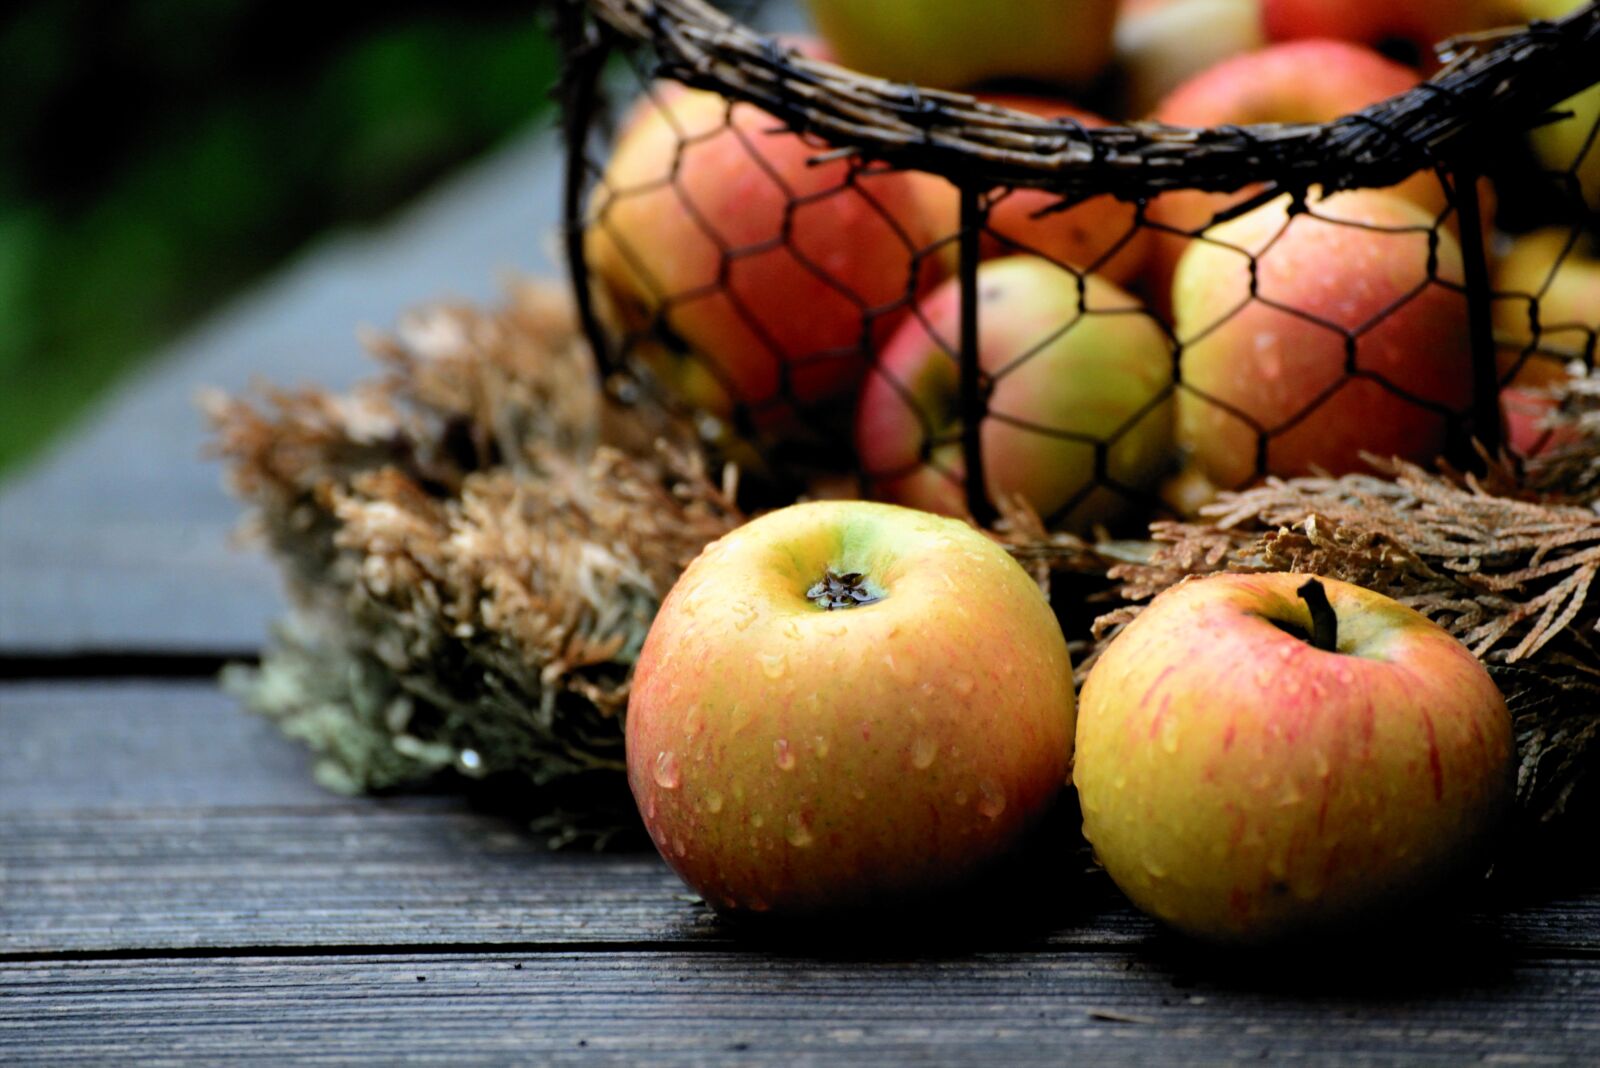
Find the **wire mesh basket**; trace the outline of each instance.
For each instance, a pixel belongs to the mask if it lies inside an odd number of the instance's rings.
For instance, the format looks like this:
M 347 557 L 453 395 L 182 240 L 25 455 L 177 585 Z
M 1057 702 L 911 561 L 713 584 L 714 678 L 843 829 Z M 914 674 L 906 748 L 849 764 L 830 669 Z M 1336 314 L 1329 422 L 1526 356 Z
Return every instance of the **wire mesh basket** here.
M 1372 52 L 1358 60 L 1379 71 L 1340 97 L 1347 45 L 1313 40 L 1270 50 L 1277 80 L 1312 85 L 1341 116 L 1323 123 L 1222 124 L 1203 92 L 1174 93 L 1153 120 L 1111 124 L 1071 104 L 1015 92 L 973 95 L 885 80 L 829 62 L 826 45 L 752 30 L 750 8 L 722 12 L 699 0 L 567 0 L 558 6 L 566 44 L 567 252 L 584 327 L 613 394 L 653 400 L 692 415 L 708 444 L 751 474 L 749 492 L 777 502 L 800 493 L 858 493 L 986 521 L 1015 504 L 1068 531 L 1131 523 L 1267 477 L 1360 470 L 1367 455 L 1468 465 L 1505 446 L 1527 455 L 1543 447 L 1540 386 L 1595 361 L 1600 309 L 1600 134 L 1600 6 L 1452 42 L 1426 82 Z

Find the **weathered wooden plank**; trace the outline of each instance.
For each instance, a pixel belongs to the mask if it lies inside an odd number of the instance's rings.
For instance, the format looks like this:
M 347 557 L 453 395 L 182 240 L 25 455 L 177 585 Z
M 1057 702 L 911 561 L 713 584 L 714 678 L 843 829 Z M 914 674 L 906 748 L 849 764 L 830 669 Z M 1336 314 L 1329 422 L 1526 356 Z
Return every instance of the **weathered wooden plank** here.
M 587 853 L 551 854 L 520 828 L 493 817 L 457 811 L 405 811 L 374 802 L 358 811 L 201 811 L 137 816 L 81 812 L 69 816 L 14 816 L 0 821 L 0 952 L 220 949 L 247 947 L 625 942 L 718 937 L 707 911 L 687 905 L 681 883 L 650 853 L 607 857 Z
M 252 947 L 725 940 L 732 936 L 684 899 L 685 891 L 653 855 L 550 854 L 522 828 L 447 797 L 348 799 L 326 793 L 310 782 L 304 754 L 206 683 L 107 683 L 0 685 L 0 727 L 9 743 L 0 759 L 0 952 L 131 952 Z M 1097 880 L 1044 891 L 1050 907 L 1029 922 L 1030 936 L 1060 945 L 1125 945 L 1146 941 L 1154 930 Z M 1600 894 L 1515 909 L 1501 921 L 1488 916 L 1465 924 L 1468 930 L 1494 930 L 1519 946 L 1600 949 Z
M 276 576 L 262 560 L 226 547 L 239 507 L 222 492 L 220 468 L 200 455 L 207 435 L 193 399 L 202 386 L 239 390 L 258 377 L 286 385 L 314 382 L 338 388 L 373 370 L 354 339 L 358 326 L 389 327 L 409 306 L 443 297 L 494 300 L 505 269 L 554 274 L 549 250 L 559 220 L 561 159 L 553 132 L 541 129 L 520 140 L 463 174 L 378 231 L 344 234 L 326 242 L 195 330 L 85 420 L 76 433 L 0 488 L 0 652 L 244 650 L 259 647 L 282 603 Z
M 714 919 L 652 854 L 549 853 L 533 837 L 495 817 L 437 808 L 410 810 L 375 801 L 357 810 L 29 814 L 0 819 L 0 953 L 256 949 L 261 947 L 450 945 L 663 942 L 727 942 L 742 937 Z M 991 937 L 972 914 L 943 928 L 937 937 L 990 945 L 1129 946 L 1150 942 L 1156 930 L 1099 879 L 1054 883 L 1059 898 L 1024 918 L 1000 917 Z M 1496 938 L 1519 952 L 1600 952 L 1600 894 L 1521 906 L 1501 914 L 1473 913 L 1448 922 L 1437 938 Z
M 1386 973 L 1396 962 L 1373 960 L 1370 975 L 1348 973 L 1315 989 L 1286 989 L 1275 975 L 1235 973 L 1223 981 L 1166 961 L 1104 953 L 988 953 L 962 957 L 864 960 L 746 953 L 621 951 L 610 953 L 356 956 L 310 959 L 48 962 L 0 964 L 0 1058 L 9 1064 L 53 1064 L 109 1059 L 118 1063 L 449 1062 L 854 1065 L 894 1063 L 1044 1065 L 1071 1064 L 1230 1064 L 1265 1059 L 1305 1064 L 1459 1065 L 1467 1063 L 1592 1064 L 1600 1057 L 1600 961 L 1515 961 L 1465 951 L 1423 969 L 1401 962 L 1417 979 L 1399 992 Z
M 55 810 L 172 807 L 198 810 L 253 806 L 360 804 L 319 789 L 311 780 L 307 753 L 282 737 L 267 721 L 247 714 L 209 680 L 167 682 L 27 683 L 0 684 L 0 730 L 7 742 L 0 759 L 0 816 Z

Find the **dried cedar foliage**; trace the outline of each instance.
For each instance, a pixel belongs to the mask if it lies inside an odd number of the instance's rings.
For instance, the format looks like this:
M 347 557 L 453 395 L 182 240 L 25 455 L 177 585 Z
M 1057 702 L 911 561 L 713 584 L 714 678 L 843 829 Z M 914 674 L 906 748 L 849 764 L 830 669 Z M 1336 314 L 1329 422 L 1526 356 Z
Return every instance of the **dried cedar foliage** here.
M 228 462 L 231 487 L 252 506 L 252 525 L 286 573 L 295 612 L 257 670 L 234 669 L 227 682 L 247 703 L 319 753 L 318 777 L 337 790 L 377 790 L 417 783 L 448 771 L 504 786 L 502 801 L 540 817 L 555 838 L 605 834 L 634 822 L 623 781 L 621 714 L 626 702 L 629 672 L 662 596 L 702 546 L 740 522 L 730 486 L 713 481 L 691 437 L 646 411 L 618 412 L 602 400 L 563 296 L 523 285 L 502 310 L 438 307 L 410 316 L 393 336 L 368 341 L 388 374 L 348 396 L 264 390 L 260 400 L 208 397 L 218 454 Z

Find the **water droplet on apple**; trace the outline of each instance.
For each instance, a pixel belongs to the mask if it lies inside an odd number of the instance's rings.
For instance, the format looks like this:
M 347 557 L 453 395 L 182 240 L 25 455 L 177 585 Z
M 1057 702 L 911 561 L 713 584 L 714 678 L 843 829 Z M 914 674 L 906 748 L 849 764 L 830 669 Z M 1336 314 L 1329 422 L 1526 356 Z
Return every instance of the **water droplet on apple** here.
M 1317 776 L 1322 779 L 1328 779 L 1331 770 L 1327 756 L 1321 749 L 1315 749 L 1312 754 L 1313 768 Z
M 1292 807 L 1304 801 L 1304 796 L 1297 783 L 1291 781 L 1286 783 L 1283 792 L 1278 801 L 1278 807 Z
M 653 821 L 657 814 L 657 805 L 654 797 L 651 797 L 646 806 L 645 816 L 647 821 Z
M 753 813 L 750 818 L 750 822 L 751 826 L 758 829 L 764 826 L 765 820 L 763 815 L 759 813 Z
M 958 790 L 954 795 L 954 801 L 957 806 L 965 806 L 969 799 L 968 793 L 964 790 Z
M 1276 880 L 1286 880 L 1288 873 L 1288 860 L 1286 855 L 1278 854 L 1269 858 L 1267 865 L 1269 875 Z
M 951 687 L 958 694 L 964 696 L 971 694 L 975 686 L 975 681 L 971 675 L 964 672 L 958 672 L 951 679 Z
M 742 631 L 746 629 L 755 621 L 759 614 L 758 610 L 752 605 L 745 601 L 736 601 L 731 604 L 730 609 L 734 615 L 734 622 L 737 630 Z
M 1126 774 L 1120 771 L 1114 777 L 1112 784 L 1114 789 L 1119 790 L 1125 789 L 1127 781 Z
M 786 655 L 780 652 L 772 655 L 764 654 L 759 655 L 763 674 L 769 679 L 777 679 L 783 676 L 787 668 Z
M 774 744 L 774 753 L 776 766 L 782 771 L 790 771 L 795 767 L 796 759 L 789 743 L 786 739 L 778 739 Z
M 676 855 L 681 858 L 685 856 L 687 852 L 686 846 L 682 839 L 675 839 L 673 843 L 673 850 Z
M 1155 859 L 1147 856 L 1143 860 L 1143 867 L 1152 879 L 1165 879 L 1168 875 L 1168 870 Z
M 987 819 L 994 819 L 1001 815 L 1007 806 L 1007 798 L 999 785 L 991 780 L 984 779 L 979 782 L 979 799 L 977 805 L 977 811 Z
M 915 680 L 915 670 L 909 663 L 903 660 L 896 660 L 892 653 L 885 653 L 883 657 L 883 664 L 895 678 L 909 684 Z
M 1278 646 L 1277 653 L 1280 660 L 1287 662 L 1294 654 L 1296 650 L 1292 644 L 1286 642 Z
M 783 629 L 783 633 L 792 640 L 800 640 L 802 636 L 798 625 L 795 620 L 791 619 L 785 622 Z
M 817 758 L 826 757 L 830 748 L 827 739 L 821 736 L 818 736 L 813 739 L 813 748 Z
M 1169 754 L 1177 753 L 1179 728 L 1176 717 L 1168 715 L 1162 717 L 1160 729 L 1160 740 L 1163 750 Z
M 718 792 L 713 790 L 708 792 L 705 797 L 705 806 L 708 811 L 713 814 L 720 812 L 724 805 L 724 800 L 722 795 Z
M 800 813 L 791 813 L 787 820 L 788 825 L 786 836 L 790 844 L 797 848 L 806 848 L 812 845 L 814 841 L 814 837 L 804 816 Z
M 857 800 L 864 800 L 866 795 L 864 788 L 858 784 L 852 787 L 852 796 Z
M 683 732 L 685 737 L 691 739 L 699 735 L 703 728 L 704 724 L 702 713 L 699 704 L 691 704 L 685 711 L 683 719 Z
M 677 758 L 670 750 L 662 750 L 655 761 L 654 778 L 660 788 L 667 790 L 675 790 L 680 784 L 680 775 Z
M 911 751 L 911 762 L 913 767 L 918 770 L 925 770 L 932 765 L 937 755 L 938 743 L 933 739 L 926 737 L 919 737 L 913 743 Z
M 1337 678 L 1341 685 L 1349 685 L 1353 680 L 1353 674 L 1349 668 L 1341 667 L 1337 673 Z

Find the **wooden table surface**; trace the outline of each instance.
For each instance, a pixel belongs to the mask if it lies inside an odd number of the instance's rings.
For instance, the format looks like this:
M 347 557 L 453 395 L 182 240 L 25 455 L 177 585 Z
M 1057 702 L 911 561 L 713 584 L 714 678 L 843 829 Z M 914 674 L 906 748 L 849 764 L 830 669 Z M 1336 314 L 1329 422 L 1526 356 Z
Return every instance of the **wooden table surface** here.
M 279 605 L 269 568 L 225 546 L 234 511 L 217 490 L 219 473 L 196 458 L 201 435 L 188 401 L 193 386 L 248 377 L 350 379 L 359 369 L 350 324 L 386 321 L 407 300 L 451 289 L 474 253 L 489 278 L 506 212 L 530 199 L 529 176 L 549 147 L 525 143 L 486 165 L 380 236 L 324 248 L 199 333 L 42 462 L 0 490 L 0 1063 L 572 1062 L 720 1064 L 1081 1063 L 1600 1064 L 1600 892 L 1531 901 L 1502 912 L 1469 911 L 1343 954 L 1264 961 L 1187 947 L 1163 936 L 1095 880 L 1073 881 L 1042 915 L 992 931 L 962 914 L 927 920 L 886 946 L 860 936 L 757 941 L 714 920 L 652 855 L 550 854 L 518 827 L 447 796 L 339 799 L 313 785 L 305 756 L 216 690 L 214 671 L 230 655 L 251 653 Z

